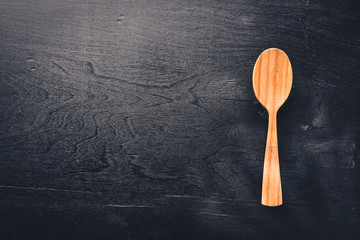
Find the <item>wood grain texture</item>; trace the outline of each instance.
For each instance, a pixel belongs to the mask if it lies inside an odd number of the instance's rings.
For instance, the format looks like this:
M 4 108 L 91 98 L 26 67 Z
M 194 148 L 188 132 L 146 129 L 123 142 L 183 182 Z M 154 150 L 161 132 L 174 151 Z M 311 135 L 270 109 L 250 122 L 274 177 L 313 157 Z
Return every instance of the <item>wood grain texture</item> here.
M 255 64 L 253 74 L 253 88 L 256 96 L 260 103 L 264 106 L 268 113 L 269 117 L 268 129 L 265 154 L 263 174 L 262 193 L 261 203 L 266 206 L 278 206 L 283 204 L 280 172 L 278 148 L 277 129 L 277 125 L 276 116 L 279 109 L 284 103 L 288 97 L 291 91 L 293 76 L 291 64 L 289 59 L 285 52 L 276 48 L 270 48 L 261 53 Z
M 290 93 L 292 85 L 293 75 L 291 64 L 289 59 L 285 52 L 279 49 L 275 48 L 270 48 L 261 53 L 255 64 L 253 72 L 253 89 L 257 98 L 262 105 L 266 108 L 268 112 L 277 112 L 284 103 L 288 97 Z
M 191 1 L 39 0 L 2 0 L 0 4 L 0 239 L 123 239 L 132 240 L 167 239 L 195 240 L 206 239 L 359 239 L 360 212 L 359 171 L 360 115 L 360 72 L 358 68 L 360 56 L 359 3 L 349 1 Z M 264 147 L 268 118 L 265 110 L 258 102 L 252 91 L 252 70 L 259 53 L 274 45 L 282 48 L 290 57 L 294 73 L 294 83 L 289 98 L 277 114 L 279 146 L 284 204 L 277 208 L 267 208 L 260 205 Z

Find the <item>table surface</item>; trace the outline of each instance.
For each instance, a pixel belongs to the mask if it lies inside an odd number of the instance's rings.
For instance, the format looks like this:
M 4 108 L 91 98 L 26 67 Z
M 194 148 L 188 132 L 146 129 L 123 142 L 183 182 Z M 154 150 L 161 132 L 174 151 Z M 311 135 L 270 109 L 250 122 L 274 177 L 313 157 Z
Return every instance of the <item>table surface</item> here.
M 213 239 L 360 239 L 360 147 L 360 27 L 360 6 L 354 1 L 196 1 L 34 0 L 0 1 L 0 239 L 175 239 L 188 240 Z M 257 101 L 252 90 L 252 70 L 258 55 L 270 46 L 280 48 L 287 53 L 292 63 L 294 78 L 291 94 L 278 114 L 278 137 L 284 205 L 268 209 L 260 204 L 262 172 L 267 126 L 267 113 Z

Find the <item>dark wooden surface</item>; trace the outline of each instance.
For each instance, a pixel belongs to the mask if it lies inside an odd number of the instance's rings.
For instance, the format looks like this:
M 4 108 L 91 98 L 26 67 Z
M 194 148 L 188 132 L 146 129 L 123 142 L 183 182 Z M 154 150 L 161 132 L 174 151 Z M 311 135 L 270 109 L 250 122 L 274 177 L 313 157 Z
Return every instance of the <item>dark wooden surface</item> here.
M 346 1 L 142 1 L 45 1 L 0 1 L 0 113 L 0 239 L 179 239 L 360 239 L 360 153 L 359 149 L 360 139 L 360 20 L 359 3 Z M 278 114 L 278 134 L 284 205 L 277 208 L 267 208 L 260 205 L 262 170 L 267 127 L 267 114 L 257 101 L 252 90 L 252 69 L 258 55 L 268 47 L 279 47 L 287 53 L 292 63 L 294 74 L 293 88 L 288 100 Z

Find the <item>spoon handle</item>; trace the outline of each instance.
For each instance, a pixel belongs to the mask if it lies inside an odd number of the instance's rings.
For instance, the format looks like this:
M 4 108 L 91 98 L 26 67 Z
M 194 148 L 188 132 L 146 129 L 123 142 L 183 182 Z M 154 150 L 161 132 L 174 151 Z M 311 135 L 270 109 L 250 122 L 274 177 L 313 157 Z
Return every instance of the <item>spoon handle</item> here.
M 262 197 L 261 203 L 266 206 L 278 206 L 282 204 L 282 193 L 280 173 L 279 160 L 278 151 L 277 128 L 276 118 L 277 112 L 273 111 L 269 113 L 269 117 L 268 132 L 266 146 L 264 163 L 263 174 Z

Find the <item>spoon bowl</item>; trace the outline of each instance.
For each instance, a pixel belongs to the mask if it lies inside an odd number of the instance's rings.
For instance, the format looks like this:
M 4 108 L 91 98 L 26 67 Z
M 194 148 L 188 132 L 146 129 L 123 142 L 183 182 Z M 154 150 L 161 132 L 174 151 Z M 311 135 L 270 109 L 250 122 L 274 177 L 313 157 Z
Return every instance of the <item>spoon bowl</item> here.
M 283 104 L 286 100 L 290 93 L 292 85 L 292 69 L 290 61 L 286 53 L 279 49 L 275 48 L 271 48 L 264 51 L 258 58 L 254 67 L 253 76 L 253 88 L 256 96 L 260 103 L 269 111 L 277 111 Z
M 276 48 L 271 48 L 264 51 L 258 58 L 255 64 L 253 74 L 253 89 L 258 100 L 268 112 L 269 116 L 269 120 L 263 172 L 262 197 L 261 203 L 266 206 L 278 206 L 283 203 L 282 196 L 279 161 L 278 150 L 277 130 L 276 117 L 278 109 L 280 108 L 289 96 L 292 86 L 293 76 L 291 64 L 289 59 L 285 52 Z

